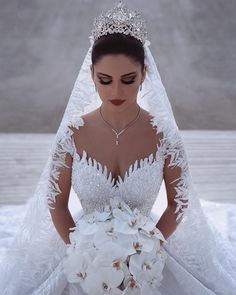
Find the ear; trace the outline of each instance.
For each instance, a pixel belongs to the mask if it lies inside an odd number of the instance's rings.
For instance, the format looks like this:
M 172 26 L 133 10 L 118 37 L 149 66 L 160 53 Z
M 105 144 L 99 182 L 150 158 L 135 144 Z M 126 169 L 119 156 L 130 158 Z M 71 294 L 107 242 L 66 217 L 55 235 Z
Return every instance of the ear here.
M 94 68 L 92 63 L 90 66 L 91 76 L 91 77 L 94 82 Z
M 146 76 L 147 69 L 147 65 L 145 64 L 144 63 L 144 68 L 142 74 L 142 81 L 144 81 Z

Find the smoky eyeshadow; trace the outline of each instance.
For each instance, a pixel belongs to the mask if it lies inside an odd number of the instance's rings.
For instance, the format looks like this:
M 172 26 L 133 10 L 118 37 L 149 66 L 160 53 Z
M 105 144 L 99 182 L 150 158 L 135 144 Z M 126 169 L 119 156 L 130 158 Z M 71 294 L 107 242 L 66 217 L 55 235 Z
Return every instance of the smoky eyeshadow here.
M 123 79 L 122 82 L 126 84 L 128 84 L 134 82 L 134 81 L 137 76 L 138 75 L 133 75 L 135 76 L 131 76 Z M 100 82 L 105 83 L 109 83 L 113 81 L 111 80 L 105 81 L 110 78 L 103 76 L 101 76 L 97 75 L 97 79 L 98 78 Z

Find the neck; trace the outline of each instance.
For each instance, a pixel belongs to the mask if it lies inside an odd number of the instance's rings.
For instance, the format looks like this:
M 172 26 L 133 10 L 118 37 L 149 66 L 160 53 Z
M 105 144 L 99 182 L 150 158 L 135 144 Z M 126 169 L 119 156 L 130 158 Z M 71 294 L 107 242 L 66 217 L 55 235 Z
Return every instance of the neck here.
M 136 103 L 132 104 L 128 108 L 121 111 L 113 110 L 114 106 L 112 109 L 109 107 L 103 104 L 101 106 L 101 112 L 104 119 L 106 121 L 116 130 L 119 131 L 123 130 L 127 125 L 137 117 L 139 110 L 139 105 Z M 140 108 L 140 112 L 141 114 L 141 110 Z M 99 112 L 100 118 L 101 116 Z M 102 117 L 101 120 L 103 121 Z M 119 107 L 120 106 L 116 107 L 119 108 Z

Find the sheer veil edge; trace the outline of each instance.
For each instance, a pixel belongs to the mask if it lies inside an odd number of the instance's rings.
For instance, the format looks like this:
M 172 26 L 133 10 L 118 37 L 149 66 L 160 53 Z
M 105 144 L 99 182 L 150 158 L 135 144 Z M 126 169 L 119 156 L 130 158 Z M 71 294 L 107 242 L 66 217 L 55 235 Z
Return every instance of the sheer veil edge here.
M 57 268 L 65 254 L 66 246 L 57 233 L 51 219 L 47 205 L 53 205 L 60 190 L 57 184 L 58 176 L 57 169 L 65 164 L 64 160 L 67 152 L 73 154 L 71 147 L 71 126 L 78 128 L 84 124 L 81 115 L 91 111 L 101 105 L 90 76 L 91 53 L 92 43 L 86 55 L 75 83 L 61 122 L 51 147 L 50 154 L 39 180 L 34 194 L 27 204 L 26 214 L 10 248 L 3 259 L 0 271 L 0 287 L 4 294 L 31 294 L 49 277 L 51 272 Z M 168 254 L 167 265 L 173 273 L 176 266 L 181 267 L 203 285 L 210 294 L 231 294 L 230 290 L 236 290 L 236 255 L 233 251 L 232 247 L 220 234 L 205 216 L 193 184 L 182 139 L 172 111 L 169 100 L 149 47 L 150 41 L 145 42 L 145 62 L 148 67 L 148 72 L 138 97 L 138 103 L 152 115 L 152 123 L 156 128 L 158 133 L 162 131 L 165 136 L 166 148 L 172 156 L 172 165 L 179 164 L 183 170 L 181 185 L 182 198 L 188 198 L 188 206 L 186 210 L 181 206 L 181 198 L 178 212 L 182 218 L 175 231 L 164 246 Z M 186 282 L 180 282 L 188 294 L 200 294 L 193 291 Z M 178 271 L 175 275 L 178 279 Z

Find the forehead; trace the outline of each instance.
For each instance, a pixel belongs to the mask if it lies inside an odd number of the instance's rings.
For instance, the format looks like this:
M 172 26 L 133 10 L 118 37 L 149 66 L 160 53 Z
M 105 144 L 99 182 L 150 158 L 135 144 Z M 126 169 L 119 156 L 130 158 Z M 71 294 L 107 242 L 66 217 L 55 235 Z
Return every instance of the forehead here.
M 123 75 L 130 72 L 134 72 L 139 70 L 141 66 L 138 62 L 134 61 L 132 58 L 127 56 L 123 54 L 107 54 L 109 55 L 105 55 L 94 65 L 95 71 L 104 73 L 108 75 Z

